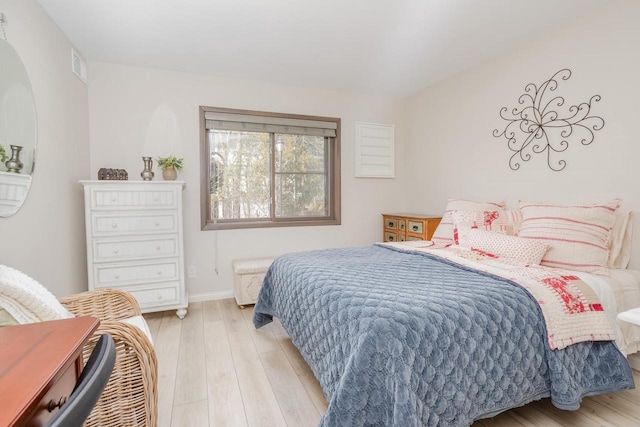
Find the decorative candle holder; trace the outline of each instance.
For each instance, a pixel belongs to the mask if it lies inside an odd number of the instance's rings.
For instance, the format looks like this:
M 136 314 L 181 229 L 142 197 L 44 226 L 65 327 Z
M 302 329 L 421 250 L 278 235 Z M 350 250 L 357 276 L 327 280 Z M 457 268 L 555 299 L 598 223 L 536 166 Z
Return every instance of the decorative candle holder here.
M 152 157 L 142 157 L 142 159 L 144 163 L 144 168 L 140 175 L 144 181 L 150 181 L 152 180 L 154 176 L 154 172 L 152 170 L 153 162 Z
M 6 167 L 8 172 L 20 173 L 20 171 L 23 167 L 23 164 L 19 157 L 21 151 L 23 147 L 16 145 L 9 145 L 12 151 L 10 159 L 5 162 Z

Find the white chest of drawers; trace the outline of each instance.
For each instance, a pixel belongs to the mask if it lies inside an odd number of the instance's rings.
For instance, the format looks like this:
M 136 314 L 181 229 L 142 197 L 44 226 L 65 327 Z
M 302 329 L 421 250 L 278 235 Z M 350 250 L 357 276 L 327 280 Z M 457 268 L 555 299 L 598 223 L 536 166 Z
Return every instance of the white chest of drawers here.
M 188 304 L 184 275 L 182 211 L 182 192 L 185 182 L 177 181 L 146 182 L 142 181 L 80 181 L 84 188 L 88 275 L 89 289 L 118 288 L 127 291 L 136 297 L 143 312 L 159 311 L 176 309 L 178 317 L 184 318 Z

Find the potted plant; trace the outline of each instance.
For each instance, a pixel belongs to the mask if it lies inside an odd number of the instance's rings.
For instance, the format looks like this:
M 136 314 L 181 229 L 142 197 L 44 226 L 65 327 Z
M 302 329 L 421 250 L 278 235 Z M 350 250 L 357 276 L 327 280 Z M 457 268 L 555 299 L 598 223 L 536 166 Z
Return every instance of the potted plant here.
M 6 154 L 5 148 L 4 148 L 2 144 L 0 144 L 0 163 L 4 163 L 6 161 L 8 157 Z
M 157 163 L 162 171 L 163 179 L 166 180 L 176 180 L 178 172 L 182 171 L 183 165 L 183 158 L 177 158 L 172 155 L 168 157 L 161 157 L 157 158 Z

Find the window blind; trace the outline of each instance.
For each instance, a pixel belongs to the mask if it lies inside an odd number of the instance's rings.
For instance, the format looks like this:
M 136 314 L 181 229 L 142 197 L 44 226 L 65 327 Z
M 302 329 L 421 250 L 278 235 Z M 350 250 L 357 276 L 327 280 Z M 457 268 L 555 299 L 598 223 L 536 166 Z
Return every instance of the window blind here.
M 280 117 L 215 112 L 205 111 L 205 123 L 206 129 L 225 130 L 235 131 L 281 133 L 330 137 L 336 137 L 337 123 L 333 121 L 326 121 L 310 120 Z

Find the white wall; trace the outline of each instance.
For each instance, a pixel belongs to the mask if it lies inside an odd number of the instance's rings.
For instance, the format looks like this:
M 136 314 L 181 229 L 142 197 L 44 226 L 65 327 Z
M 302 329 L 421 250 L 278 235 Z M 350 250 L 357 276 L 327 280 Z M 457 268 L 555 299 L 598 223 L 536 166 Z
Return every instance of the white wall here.
M 639 127 L 640 121 L 640 25 L 640 2 L 625 1 L 614 4 L 565 28 L 551 33 L 508 54 L 450 78 L 406 99 L 405 164 L 419 191 L 407 193 L 407 208 L 443 212 L 448 196 L 482 199 L 503 199 L 515 206 L 518 199 L 534 201 L 567 202 L 594 202 L 619 197 L 623 199 L 623 208 L 640 211 Z M 593 106 L 593 113 L 604 118 L 606 127 L 596 133 L 595 141 L 590 145 L 573 144 L 561 157 L 567 161 L 566 169 L 560 172 L 551 171 L 542 155 L 522 165 L 520 170 L 512 171 L 508 165 L 510 154 L 505 139 L 494 138 L 491 131 L 504 128 L 507 123 L 498 116 L 501 107 L 516 107 L 518 98 L 528 83 L 540 84 L 562 68 L 569 68 L 574 73 L 569 80 L 561 83 L 556 93 L 572 104 L 588 101 L 592 95 L 599 94 L 603 100 Z M 640 213 L 636 213 L 633 267 L 640 268 Z
M 238 258 L 271 256 L 293 251 L 331 247 L 365 245 L 382 240 L 381 214 L 386 211 L 403 211 L 405 176 L 403 158 L 402 103 L 393 100 L 325 90 L 225 79 L 209 76 L 97 63 L 89 68 L 89 88 L 91 179 L 96 179 L 98 169 L 102 167 L 123 168 L 128 171 L 130 180 L 140 180 L 140 172 L 144 167 L 140 156 L 165 156 L 172 153 L 185 159 L 185 169 L 178 179 L 187 181 L 184 197 L 185 264 L 197 266 L 197 277 L 186 281 L 191 300 L 231 295 L 232 281 L 231 260 Z M 342 226 L 334 226 L 209 231 L 200 231 L 200 208 L 199 124 L 198 109 L 200 105 L 300 114 L 338 117 L 342 118 Z M 396 179 L 354 179 L 354 125 L 356 121 L 396 124 Z M 157 179 L 162 179 L 160 172 L 154 165 Z
M 23 271 L 38 280 L 56 295 L 65 295 L 86 290 L 86 264 L 82 191 L 77 181 L 87 177 L 89 169 L 88 99 L 86 86 L 71 71 L 71 43 L 41 8 L 35 0 L 0 0 L 0 10 L 7 18 L 6 32 L 8 40 L 20 55 L 30 77 L 35 99 L 38 123 L 38 136 L 35 171 L 30 192 L 22 208 L 11 218 L 0 218 L 0 262 Z

